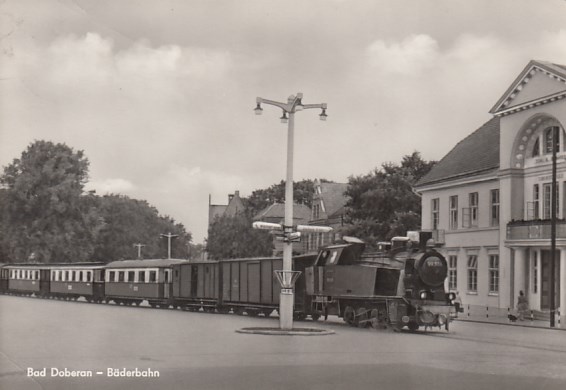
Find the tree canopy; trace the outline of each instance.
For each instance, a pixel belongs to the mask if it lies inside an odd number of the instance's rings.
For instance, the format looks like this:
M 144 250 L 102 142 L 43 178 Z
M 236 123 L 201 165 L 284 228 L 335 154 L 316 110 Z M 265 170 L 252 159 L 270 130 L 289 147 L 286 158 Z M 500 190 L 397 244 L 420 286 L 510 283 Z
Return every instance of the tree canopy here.
M 252 228 L 253 219 L 252 215 L 249 211 L 245 211 L 233 216 L 218 216 L 211 224 L 208 231 L 207 250 L 211 259 L 219 259 L 238 258 L 268 256 L 272 255 L 272 236 L 268 233 L 264 231 L 256 230 Z
M 76 151 L 64 144 L 41 140 L 31 143 L 21 156 L 5 168 L 0 180 L 3 187 L 0 191 L 0 255 L 5 262 L 40 262 L 47 263 L 97 261 L 105 262 L 138 257 L 132 244 L 140 242 L 145 243 L 144 256 L 165 257 L 167 253 L 167 243 L 159 234 L 171 232 L 180 236 L 173 242 L 172 256 L 186 257 L 191 236 L 181 224 L 177 224 L 172 218 L 159 216 L 157 210 L 145 202 L 118 195 L 100 197 L 91 192 L 84 194 L 84 185 L 88 178 L 89 163 L 83 151 Z
M 420 197 L 412 191 L 413 185 L 431 169 L 435 162 L 423 160 L 417 151 L 410 155 L 404 156 L 400 164 L 386 163 L 382 164 L 381 169 L 377 168 L 365 175 L 350 177 L 346 195 L 348 199 L 346 206 L 346 221 L 349 225 L 345 230 L 345 234 L 357 236 L 372 245 L 381 240 L 388 240 L 395 236 L 405 235 L 408 230 L 420 230 L 421 212 Z

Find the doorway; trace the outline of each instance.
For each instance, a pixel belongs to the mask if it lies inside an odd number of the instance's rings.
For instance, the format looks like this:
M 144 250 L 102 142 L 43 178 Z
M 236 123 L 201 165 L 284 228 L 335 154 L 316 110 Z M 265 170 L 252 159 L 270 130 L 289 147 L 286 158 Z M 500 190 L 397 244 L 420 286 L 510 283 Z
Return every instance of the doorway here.
M 546 310 L 550 309 L 550 274 L 551 250 L 542 250 L 541 253 L 541 309 Z M 555 251 L 555 307 L 560 307 L 560 251 Z

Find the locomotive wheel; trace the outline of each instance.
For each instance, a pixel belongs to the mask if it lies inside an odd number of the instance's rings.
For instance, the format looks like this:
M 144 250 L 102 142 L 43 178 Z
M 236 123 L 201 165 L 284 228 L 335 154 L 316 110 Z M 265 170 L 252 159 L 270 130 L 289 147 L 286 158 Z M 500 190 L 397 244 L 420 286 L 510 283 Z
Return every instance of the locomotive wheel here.
M 350 325 L 354 325 L 355 317 L 355 311 L 353 307 L 349 306 L 347 306 L 344 311 L 343 318 L 346 323 Z
M 366 328 L 368 325 L 368 319 L 367 310 L 363 307 L 361 307 L 356 310 L 356 319 L 355 321 L 356 325 L 360 328 Z

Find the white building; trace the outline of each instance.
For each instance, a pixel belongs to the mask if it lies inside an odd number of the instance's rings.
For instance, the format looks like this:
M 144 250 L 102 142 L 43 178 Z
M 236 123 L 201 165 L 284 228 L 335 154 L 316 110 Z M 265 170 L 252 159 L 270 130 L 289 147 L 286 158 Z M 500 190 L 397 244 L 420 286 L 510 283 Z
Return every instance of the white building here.
M 539 61 L 531 61 L 518 76 L 492 109 L 493 118 L 459 143 L 417 184 L 416 189 L 422 196 L 422 229 L 444 230 L 445 236 L 444 250 L 450 262 L 449 288 L 459 291 L 466 304 L 502 308 L 515 308 L 520 290 L 526 292 L 531 309 L 544 312 L 549 311 L 550 271 L 550 233 L 552 166 L 552 130 L 559 129 L 557 170 L 558 199 L 557 247 L 555 297 L 556 308 L 562 303 L 561 324 L 566 323 L 566 139 L 564 131 L 566 124 L 566 66 Z

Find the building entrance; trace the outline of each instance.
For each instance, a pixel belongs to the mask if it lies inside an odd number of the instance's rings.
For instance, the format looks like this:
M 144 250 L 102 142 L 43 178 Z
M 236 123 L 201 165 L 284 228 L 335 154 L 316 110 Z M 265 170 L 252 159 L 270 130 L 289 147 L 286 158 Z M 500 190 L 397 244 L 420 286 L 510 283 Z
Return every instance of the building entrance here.
M 541 255 L 541 309 L 546 310 L 550 309 L 550 266 L 551 250 L 542 250 Z M 555 260 L 555 307 L 560 307 L 560 259 L 560 251 L 556 251 Z

